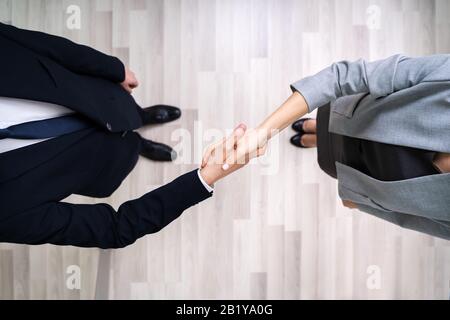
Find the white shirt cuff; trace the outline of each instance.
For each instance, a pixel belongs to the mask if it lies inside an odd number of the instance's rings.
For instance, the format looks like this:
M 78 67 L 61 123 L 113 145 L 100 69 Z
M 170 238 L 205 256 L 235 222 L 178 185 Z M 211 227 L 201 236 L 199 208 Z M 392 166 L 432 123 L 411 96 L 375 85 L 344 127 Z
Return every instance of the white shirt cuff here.
M 207 184 L 204 180 L 200 173 L 200 169 L 198 171 L 197 170 L 198 176 L 201 182 L 205 188 L 209 193 L 212 193 L 214 190 L 214 188 Z

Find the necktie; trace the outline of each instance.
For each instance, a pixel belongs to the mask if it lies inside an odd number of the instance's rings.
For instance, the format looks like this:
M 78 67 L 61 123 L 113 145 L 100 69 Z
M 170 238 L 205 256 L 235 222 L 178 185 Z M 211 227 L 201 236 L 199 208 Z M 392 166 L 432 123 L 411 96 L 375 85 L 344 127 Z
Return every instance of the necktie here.
M 0 140 L 8 138 L 15 139 L 46 139 L 60 136 L 82 130 L 92 126 L 87 120 L 78 115 L 69 115 L 55 118 L 24 123 L 12 126 L 5 129 L 0 129 Z

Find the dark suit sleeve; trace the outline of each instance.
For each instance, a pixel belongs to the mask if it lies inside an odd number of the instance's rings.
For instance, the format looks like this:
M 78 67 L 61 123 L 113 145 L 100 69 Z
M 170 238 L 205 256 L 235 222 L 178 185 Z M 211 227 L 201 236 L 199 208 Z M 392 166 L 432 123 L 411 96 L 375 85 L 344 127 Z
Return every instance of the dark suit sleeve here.
M 133 243 L 141 237 L 159 231 L 181 215 L 184 210 L 212 196 L 205 188 L 198 177 L 197 169 L 176 179 L 172 182 L 144 195 L 140 199 L 129 201 L 121 205 L 117 212 L 110 206 L 106 204 L 87 205 L 63 203 L 59 202 L 47 203 L 22 213 L 17 214 L 0 222 L 0 242 L 20 243 L 33 245 L 42 244 L 69 245 L 82 247 L 117 248 L 122 248 Z
M 41 32 L 25 30 L 1 23 L 0 24 L 0 35 L 1 35 L 33 51 L 38 54 L 52 59 L 61 65 L 74 72 L 102 78 L 118 83 L 123 82 L 125 78 L 125 68 L 122 62 L 118 58 L 110 56 L 84 45 L 77 44 L 67 39 Z

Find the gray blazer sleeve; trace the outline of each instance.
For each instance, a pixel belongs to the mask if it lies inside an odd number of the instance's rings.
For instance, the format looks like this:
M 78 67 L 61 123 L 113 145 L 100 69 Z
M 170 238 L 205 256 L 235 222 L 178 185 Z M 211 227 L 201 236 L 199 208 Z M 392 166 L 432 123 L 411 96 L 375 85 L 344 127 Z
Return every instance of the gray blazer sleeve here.
M 307 77 L 291 85 L 291 89 L 298 92 L 303 95 L 307 103 L 310 112 L 319 107 L 334 101 L 343 96 L 365 93 L 369 93 L 376 98 L 387 96 L 395 92 L 415 86 L 423 82 L 446 81 L 450 81 L 450 55 L 446 54 L 414 58 L 407 57 L 402 55 L 395 55 L 383 60 L 371 62 L 367 62 L 361 59 L 354 62 L 344 61 L 335 63 L 315 75 Z
M 398 212 L 384 212 L 368 206 L 361 204 L 357 204 L 359 210 L 370 214 L 381 219 L 388 221 L 399 226 L 403 228 L 409 229 L 427 234 L 432 236 L 437 237 L 448 240 L 450 240 L 450 222 L 422 217 Z

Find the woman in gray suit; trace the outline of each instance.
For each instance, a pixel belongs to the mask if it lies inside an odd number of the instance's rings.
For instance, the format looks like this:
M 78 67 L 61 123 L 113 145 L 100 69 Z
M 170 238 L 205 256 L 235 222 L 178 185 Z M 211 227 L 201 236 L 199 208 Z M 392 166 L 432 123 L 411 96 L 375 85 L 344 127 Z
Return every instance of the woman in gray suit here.
M 320 167 L 339 182 L 339 195 L 347 207 L 356 208 L 401 226 L 450 240 L 450 55 L 437 55 L 415 58 L 396 55 L 373 63 L 360 60 L 353 62 L 343 61 L 334 64 L 315 75 L 303 79 L 291 85 L 294 94 L 256 128 L 248 131 L 236 144 L 236 157 L 227 159 L 224 169 L 264 148 L 268 140 L 293 123 L 293 128 L 299 133 L 290 140 L 294 145 L 302 147 L 318 147 L 318 159 Z M 318 120 L 296 120 L 318 108 Z M 204 160 L 205 164 L 214 146 L 205 153 Z

